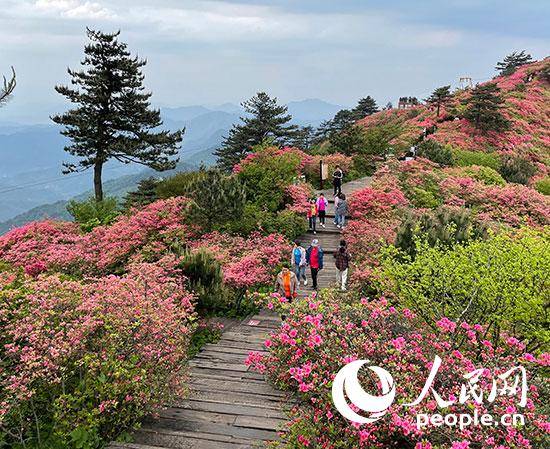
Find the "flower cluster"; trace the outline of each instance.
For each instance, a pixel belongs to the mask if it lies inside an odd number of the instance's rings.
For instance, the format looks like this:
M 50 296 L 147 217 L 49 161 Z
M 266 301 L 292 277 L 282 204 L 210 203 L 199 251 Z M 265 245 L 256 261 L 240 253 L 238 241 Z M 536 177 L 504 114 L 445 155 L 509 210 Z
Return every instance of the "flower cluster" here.
M 231 236 L 215 232 L 206 235 L 202 238 L 191 242 L 190 246 L 194 249 L 208 249 L 221 264 L 225 282 L 230 286 L 239 289 L 246 289 L 272 283 L 274 271 L 290 257 L 291 247 L 281 235 L 275 234 L 264 236 L 259 233 L 254 233 L 247 237 Z
M 511 125 L 508 131 L 481 133 L 477 132 L 468 120 L 461 118 L 462 101 L 467 100 L 470 94 L 470 90 L 461 90 L 455 93 L 447 104 L 440 108 L 440 115 L 436 116 L 436 110 L 428 104 L 405 110 L 393 109 L 374 114 L 358 122 L 362 126 L 367 129 L 380 126 L 389 125 L 399 128 L 400 132 L 390 143 L 398 152 L 403 152 L 416 142 L 423 133 L 424 128 L 431 128 L 435 126 L 434 133 L 429 136 L 439 143 L 455 148 L 473 151 L 493 151 L 511 153 L 528 159 L 534 162 L 544 162 L 550 145 L 550 131 L 546 124 L 548 120 L 548 82 L 546 76 L 550 62 L 550 57 L 546 59 L 519 67 L 513 74 L 496 78 L 488 82 L 496 82 L 501 91 L 504 102 L 502 113 Z
M 4 393 L 0 407 L 0 425 L 13 430 L 12 437 L 26 438 L 34 429 L 54 424 L 56 434 L 67 435 L 79 427 L 87 431 L 97 431 L 103 438 L 111 438 L 175 394 L 182 393 L 185 377 L 183 372 L 190 335 L 194 326 L 193 297 L 183 286 L 183 279 L 177 273 L 158 264 L 141 263 L 130 266 L 125 276 L 112 275 L 76 282 L 57 275 L 40 275 L 35 278 L 12 272 L 9 280 L 3 283 L 0 292 L 0 334 L 3 345 L 0 349 L 3 366 L 0 376 L 0 384 Z
M 301 214 L 305 214 L 309 207 L 309 201 L 313 194 L 311 187 L 306 183 L 290 184 L 286 189 L 286 194 L 289 198 L 287 209 L 291 211 L 296 212 Z
M 20 228 L 15 229 L 0 237 L 0 259 L 24 267 L 27 272 L 35 275 L 46 270 L 56 270 L 94 274 L 110 272 L 122 266 L 134 257 L 139 259 L 143 255 L 159 257 L 164 249 L 173 241 L 186 242 L 192 231 L 182 222 L 183 214 L 187 201 L 184 197 L 157 201 L 139 210 L 133 210 L 127 215 L 120 216 L 112 225 L 95 227 L 90 233 L 82 234 L 74 223 L 48 221 L 31 223 Z
M 482 447 L 487 448 L 535 447 L 542 442 L 548 427 L 547 418 L 543 413 L 540 367 L 548 365 L 548 354 L 537 357 L 524 353 L 523 344 L 510 337 L 503 346 L 495 347 L 484 339 L 484 326 L 456 323 L 443 316 L 431 330 L 409 310 L 398 311 L 389 305 L 385 299 L 356 301 L 324 295 L 322 299 L 314 297 L 291 305 L 282 303 L 286 319 L 280 330 L 273 333 L 265 342 L 269 354 L 251 353 L 247 362 L 259 371 L 267 374 L 278 387 L 294 392 L 301 399 L 283 436 L 290 447 L 317 447 L 330 448 L 345 447 L 386 448 L 399 443 L 401 447 L 434 448 Z M 348 421 L 339 414 L 331 400 L 332 383 L 339 368 L 356 359 L 366 359 L 373 365 L 382 367 L 392 374 L 396 391 L 396 398 L 384 417 L 374 423 L 362 425 Z M 438 403 L 431 391 L 415 406 L 404 406 L 419 397 L 437 355 L 443 357 L 443 362 L 437 373 L 433 387 L 442 399 L 451 403 L 440 413 L 490 413 L 497 415 L 516 412 L 525 415 L 525 427 L 484 427 L 468 428 L 427 426 L 419 429 L 415 420 L 418 413 L 438 414 Z M 520 395 L 498 396 L 491 402 L 487 397 L 496 377 L 519 364 L 527 367 L 529 374 L 529 391 L 525 408 L 518 407 Z M 478 385 L 484 392 L 484 400 L 479 403 L 471 399 L 462 405 L 458 400 L 462 385 L 468 383 L 464 375 L 478 368 L 484 368 Z M 366 372 L 360 375 L 361 385 L 368 391 L 377 391 L 377 384 Z

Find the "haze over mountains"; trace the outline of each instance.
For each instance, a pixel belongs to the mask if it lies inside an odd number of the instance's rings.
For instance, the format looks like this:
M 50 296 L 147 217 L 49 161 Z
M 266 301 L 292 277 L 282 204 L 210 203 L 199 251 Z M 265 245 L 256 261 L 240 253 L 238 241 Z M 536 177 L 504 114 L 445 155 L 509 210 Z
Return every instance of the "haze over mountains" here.
M 70 156 L 63 150 L 66 140 L 60 133 L 58 126 L 45 124 L 33 125 L 0 121 L 0 233 L 31 220 L 48 216 L 52 218 L 68 218 L 65 209 L 67 200 L 79 196 L 86 197 L 91 187 L 91 172 L 62 175 L 62 161 L 70 161 Z M 165 128 L 172 130 L 186 128 L 180 156 L 179 170 L 185 170 L 203 163 L 207 165 L 215 163 L 215 158 L 212 154 L 233 124 L 238 123 L 242 114 L 240 106 L 230 103 L 213 106 L 200 105 L 166 108 L 161 108 Z M 105 187 L 108 194 L 121 196 L 136 185 L 139 180 L 155 174 L 152 170 L 136 164 L 127 165 L 111 162 L 106 167 L 104 173 Z M 317 99 L 288 102 L 289 113 L 293 116 L 293 122 L 302 126 L 308 125 L 317 126 L 324 120 L 331 118 L 342 107 Z

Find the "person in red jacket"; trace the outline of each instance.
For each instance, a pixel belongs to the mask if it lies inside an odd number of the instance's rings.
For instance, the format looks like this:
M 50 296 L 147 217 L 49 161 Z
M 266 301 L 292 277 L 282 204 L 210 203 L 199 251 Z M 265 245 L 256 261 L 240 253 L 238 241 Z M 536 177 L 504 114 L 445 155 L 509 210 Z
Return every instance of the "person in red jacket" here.
M 318 239 L 314 239 L 311 244 L 306 251 L 306 261 L 310 268 L 312 280 L 312 286 L 316 291 L 318 287 L 317 278 L 319 271 L 323 269 L 323 262 L 324 254 L 323 250 L 319 245 Z

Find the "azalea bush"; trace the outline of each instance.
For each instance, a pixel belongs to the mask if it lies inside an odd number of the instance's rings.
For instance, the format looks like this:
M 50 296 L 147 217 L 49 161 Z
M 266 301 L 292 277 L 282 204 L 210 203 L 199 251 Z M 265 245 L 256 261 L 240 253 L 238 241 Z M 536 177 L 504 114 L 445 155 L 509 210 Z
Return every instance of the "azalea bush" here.
M 265 236 L 258 232 L 253 233 L 247 237 L 231 236 L 215 232 L 205 235 L 200 239 L 192 242 L 190 246 L 191 251 L 197 252 L 206 251 L 212 255 L 217 262 L 221 265 L 224 283 L 234 291 L 236 309 L 240 310 L 241 303 L 248 291 L 252 291 L 273 283 L 275 274 L 290 257 L 291 247 L 287 240 L 280 234 L 272 234 Z
M 0 330 L 2 369 L 0 373 L 0 443 L 7 447 L 36 447 L 94 448 L 136 425 L 138 421 L 175 395 L 181 394 L 185 386 L 185 363 L 189 338 L 194 326 L 193 296 L 183 287 L 181 275 L 160 265 L 141 263 L 130 267 L 125 276 L 110 276 L 78 282 L 56 275 L 43 275 L 33 278 L 16 271 L 3 270 L 0 277 Z
M 277 387 L 294 393 L 298 400 L 282 436 L 284 448 L 362 448 L 447 449 L 478 448 L 497 449 L 519 447 L 543 448 L 548 426 L 544 412 L 544 382 L 541 369 L 550 363 L 548 353 L 537 357 L 525 352 L 525 346 L 515 338 L 505 337 L 498 347 L 485 339 L 486 326 L 462 321 L 456 322 L 444 317 L 437 319 L 433 327 L 428 327 L 410 310 L 396 310 L 383 298 L 371 301 L 338 296 L 325 295 L 296 302 L 290 305 L 276 297 L 265 299 L 287 316 L 279 330 L 270 335 L 264 344 L 269 354 L 251 353 L 246 361 L 259 372 L 266 374 Z M 382 367 L 393 376 L 397 396 L 384 417 L 373 423 L 363 425 L 349 421 L 339 414 L 332 402 L 331 389 L 336 374 L 344 365 L 358 359 L 367 359 L 370 365 Z M 464 427 L 430 426 L 418 428 L 416 415 L 420 413 L 433 414 L 438 412 L 436 401 L 431 392 L 415 406 L 406 406 L 420 395 L 436 356 L 442 357 L 443 361 L 432 388 L 445 400 L 452 403 L 440 413 L 491 413 L 497 416 L 507 413 L 522 413 L 525 417 L 525 427 Z M 519 395 L 498 395 L 492 403 L 487 398 L 494 378 L 519 364 L 525 366 L 528 373 L 529 392 L 526 408 L 518 407 Z M 484 393 L 484 401 L 478 405 L 470 396 L 464 405 L 458 402 L 461 385 L 467 383 L 463 375 L 477 368 L 484 369 L 478 385 Z M 379 389 L 378 382 L 363 368 L 359 377 L 362 387 L 373 395 Z
M 545 350 L 550 343 L 550 316 L 548 308 L 548 280 L 550 276 L 550 237 L 548 233 L 524 229 L 512 235 L 502 233 L 488 240 L 470 240 L 463 244 L 455 244 L 450 249 L 437 244 L 431 246 L 428 240 L 417 239 L 414 260 L 392 247 L 384 248 L 377 280 L 379 290 L 401 306 L 409 308 L 425 320 L 427 325 L 432 325 L 441 316 L 486 324 L 485 338 L 497 345 L 501 343 L 501 331 L 508 331 L 521 338 L 535 351 Z
M 139 210 L 133 210 L 125 215 L 121 215 L 110 225 L 98 226 L 86 234 L 82 233 L 77 225 L 72 223 L 51 221 L 33 222 L 15 229 L 0 237 L 0 259 L 22 267 L 30 274 L 37 274 L 46 270 L 77 274 L 101 274 L 124 271 L 126 264 L 133 260 L 155 260 L 161 257 L 169 246 L 176 242 L 183 243 L 193 234 L 192 227 L 184 225 L 182 221 L 187 202 L 183 196 L 154 202 Z

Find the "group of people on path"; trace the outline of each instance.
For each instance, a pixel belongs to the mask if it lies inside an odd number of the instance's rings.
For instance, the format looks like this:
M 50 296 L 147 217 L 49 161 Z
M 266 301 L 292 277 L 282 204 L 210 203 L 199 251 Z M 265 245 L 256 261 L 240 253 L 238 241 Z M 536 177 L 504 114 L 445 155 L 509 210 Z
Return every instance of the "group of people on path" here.
M 346 217 L 349 212 L 348 203 L 345 195 L 341 189 L 343 177 L 343 173 L 339 166 L 337 166 L 333 174 L 334 200 L 335 210 L 333 223 L 340 229 L 344 228 Z M 323 193 L 320 193 L 318 197 L 310 199 L 307 214 L 309 228 L 315 235 L 317 232 L 317 218 L 319 218 L 319 225 L 326 229 L 326 216 L 329 202 Z
M 309 266 L 312 282 L 312 289 L 318 290 L 318 275 L 324 266 L 324 252 L 317 239 L 314 239 L 309 247 L 306 250 L 299 241 L 295 241 L 291 256 L 291 270 L 288 266 L 283 268 L 277 277 L 275 289 L 282 296 L 291 302 L 297 295 L 298 289 L 303 279 L 303 286 L 308 286 L 306 270 Z M 336 279 L 341 290 L 346 291 L 347 280 L 349 265 L 351 260 L 351 256 L 347 248 L 347 244 L 345 240 L 340 240 L 339 248 L 333 255 L 335 265 L 337 269 L 337 274 Z
M 309 266 L 313 290 L 318 290 L 318 275 L 324 266 L 324 252 L 317 238 L 313 239 L 310 245 L 306 250 L 299 241 L 294 242 L 289 266 L 285 266 L 277 276 L 275 290 L 283 297 L 290 301 L 297 297 L 298 291 L 302 281 L 304 286 L 309 285 L 306 271 Z M 348 204 L 346 196 L 342 191 L 343 171 L 337 165 L 333 175 L 334 199 L 334 224 L 340 229 L 344 228 L 346 217 L 349 213 Z M 307 215 L 310 230 L 315 234 L 317 233 L 317 217 L 321 227 L 326 228 L 326 218 L 329 202 L 322 192 L 317 197 L 310 199 Z M 339 246 L 333 255 L 335 265 L 337 269 L 336 280 L 340 289 L 346 292 L 348 273 L 351 256 L 347 248 L 346 240 L 340 240 Z

